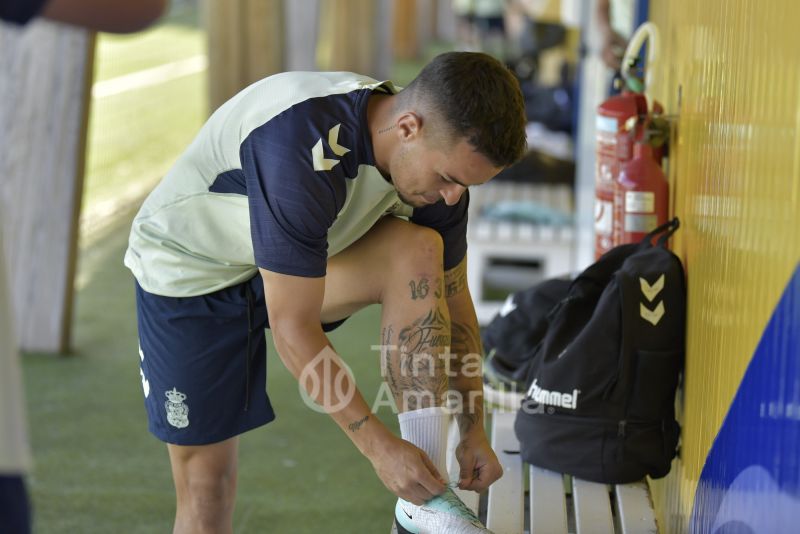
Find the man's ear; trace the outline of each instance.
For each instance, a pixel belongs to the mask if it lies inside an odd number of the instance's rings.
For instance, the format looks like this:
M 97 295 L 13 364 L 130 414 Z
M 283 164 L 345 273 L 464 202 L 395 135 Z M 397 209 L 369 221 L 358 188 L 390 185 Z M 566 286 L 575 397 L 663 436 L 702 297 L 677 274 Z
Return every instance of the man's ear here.
M 421 116 L 412 111 L 405 112 L 397 119 L 398 133 L 402 141 L 407 141 L 412 140 L 420 136 L 423 122 Z

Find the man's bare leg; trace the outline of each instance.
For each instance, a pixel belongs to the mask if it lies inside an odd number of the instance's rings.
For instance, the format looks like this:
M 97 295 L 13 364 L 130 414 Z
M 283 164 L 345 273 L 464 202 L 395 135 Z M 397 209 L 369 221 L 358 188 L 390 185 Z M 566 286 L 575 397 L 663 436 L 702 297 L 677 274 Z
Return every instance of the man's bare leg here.
M 177 498 L 177 505 L 174 529 L 174 534 L 231 533 L 236 490 L 238 451 L 238 436 L 215 444 L 199 446 L 183 446 L 168 444 L 168 448 Z
M 343 252 L 329 260 L 322 314 L 323 322 L 331 322 L 345 317 L 367 304 L 382 303 L 381 356 L 383 374 L 400 412 L 399 417 L 402 437 L 423 450 L 446 482 L 446 446 L 450 415 L 444 408 L 448 386 L 447 370 L 450 357 L 451 328 L 449 311 L 444 293 L 443 244 L 438 232 L 390 217 L 383 220 L 359 241 Z M 423 508 L 403 500 L 398 501 L 395 514 L 399 532 L 450 532 L 456 534 L 475 534 L 488 532 L 451 490 L 447 489 L 444 494 L 429 501 Z
M 341 319 L 368 304 L 377 303 L 382 304 L 382 372 L 401 413 L 443 406 L 447 388 L 446 353 L 450 344 L 450 317 L 444 295 L 443 252 L 442 239 L 436 231 L 387 216 L 355 244 L 329 260 L 322 314 L 324 323 Z M 442 463 L 432 458 L 443 478 L 447 476 Z M 440 421 L 446 442 L 446 423 L 444 415 Z M 429 451 L 415 443 L 429 454 L 440 455 L 437 451 Z

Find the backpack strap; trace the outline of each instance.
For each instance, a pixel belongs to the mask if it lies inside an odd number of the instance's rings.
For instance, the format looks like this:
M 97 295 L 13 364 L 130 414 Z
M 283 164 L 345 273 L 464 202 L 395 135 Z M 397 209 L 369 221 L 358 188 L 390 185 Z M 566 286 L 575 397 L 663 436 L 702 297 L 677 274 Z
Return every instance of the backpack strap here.
M 659 226 L 646 235 L 641 241 L 640 243 L 645 246 L 650 246 L 654 237 L 664 233 L 657 239 L 657 246 L 665 246 L 668 239 L 673 235 L 680 225 L 680 220 L 676 217 Z

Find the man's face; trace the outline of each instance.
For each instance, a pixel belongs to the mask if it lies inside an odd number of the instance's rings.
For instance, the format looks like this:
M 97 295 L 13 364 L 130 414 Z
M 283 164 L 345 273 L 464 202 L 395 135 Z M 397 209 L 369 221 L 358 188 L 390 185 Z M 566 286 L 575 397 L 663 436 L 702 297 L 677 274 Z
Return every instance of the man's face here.
M 448 206 L 457 204 L 466 187 L 483 184 L 503 169 L 494 166 L 486 157 L 475 151 L 467 141 L 462 139 L 449 148 L 435 147 L 424 139 L 418 138 L 402 145 L 390 161 L 389 170 L 393 184 L 401 200 L 414 207 L 421 207 L 443 200 Z

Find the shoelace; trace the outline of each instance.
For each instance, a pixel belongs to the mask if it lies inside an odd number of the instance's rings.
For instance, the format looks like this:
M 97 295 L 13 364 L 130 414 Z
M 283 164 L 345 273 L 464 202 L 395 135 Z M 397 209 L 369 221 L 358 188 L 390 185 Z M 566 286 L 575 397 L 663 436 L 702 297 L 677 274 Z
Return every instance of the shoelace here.
M 442 494 L 436 497 L 443 500 L 449 507 L 448 512 L 452 511 L 463 517 L 467 517 L 471 520 L 477 520 L 477 518 L 472 510 L 466 506 L 466 504 L 457 496 L 453 490 L 458 487 L 458 482 L 451 482 L 447 484 L 448 489 Z

